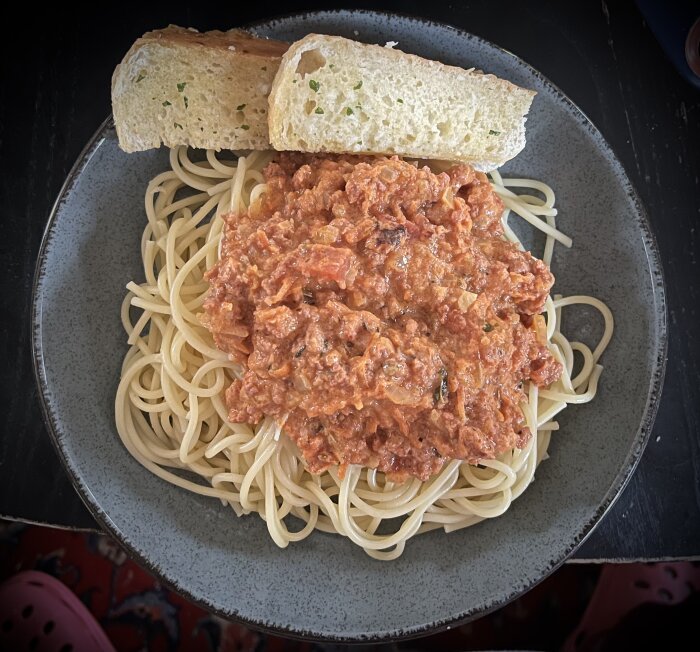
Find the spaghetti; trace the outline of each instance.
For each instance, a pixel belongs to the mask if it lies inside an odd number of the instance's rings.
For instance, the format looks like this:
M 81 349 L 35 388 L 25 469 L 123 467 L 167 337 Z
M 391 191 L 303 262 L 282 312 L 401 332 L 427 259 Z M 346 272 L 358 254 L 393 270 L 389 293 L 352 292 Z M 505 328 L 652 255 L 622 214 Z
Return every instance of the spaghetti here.
M 292 440 L 282 435 L 283 425 L 268 417 L 258 424 L 230 424 L 222 394 L 243 370 L 216 347 L 210 334 L 197 318 L 210 287 L 203 274 L 218 261 L 223 222 L 219 214 L 243 211 L 266 191 L 262 171 L 272 154 L 259 152 L 227 161 L 208 150 L 205 161 L 192 161 L 185 146 L 170 151 L 171 169 L 150 181 L 145 200 L 148 222 L 140 243 L 146 282 L 130 284 L 120 312 L 130 347 L 125 357 L 115 403 L 116 427 L 126 448 L 145 467 L 163 479 L 196 493 L 216 497 L 240 515 L 256 512 L 265 520 L 271 537 L 282 548 L 309 535 L 315 529 L 343 534 L 376 559 L 394 559 L 403 552 L 407 540 L 416 534 L 440 528 L 448 532 L 503 514 L 534 478 L 535 468 L 546 456 L 552 431 L 559 429 L 554 417 L 569 404 L 593 400 L 602 368 L 597 362 L 612 337 L 613 319 L 607 306 L 591 296 L 548 297 L 545 307 L 548 346 L 563 368 L 561 379 L 545 390 L 530 383 L 523 412 L 532 436 L 526 446 L 475 466 L 453 459 L 425 483 L 414 477 L 398 485 L 374 469 L 350 465 L 341 479 L 334 467 L 318 475 L 310 474 Z M 545 184 L 527 179 L 504 179 L 494 171 L 491 183 L 506 207 L 502 220 L 506 238 L 523 247 L 507 222 L 513 212 L 546 235 L 543 261 L 550 266 L 556 241 L 570 247 L 573 242 L 556 228 L 555 193 Z M 562 309 L 573 304 L 588 304 L 601 312 L 605 323 L 604 334 L 594 350 L 579 342 L 569 342 L 560 330 Z M 576 351 L 584 362 L 574 374 Z M 301 529 L 291 530 L 292 516 L 302 523 Z M 190 479 L 184 470 L 195 474 L 201 481 Z M 516 194 L 512 188 L 524 189 L 527 194 Z M 132 308 L 141 313 L 132 321 Z

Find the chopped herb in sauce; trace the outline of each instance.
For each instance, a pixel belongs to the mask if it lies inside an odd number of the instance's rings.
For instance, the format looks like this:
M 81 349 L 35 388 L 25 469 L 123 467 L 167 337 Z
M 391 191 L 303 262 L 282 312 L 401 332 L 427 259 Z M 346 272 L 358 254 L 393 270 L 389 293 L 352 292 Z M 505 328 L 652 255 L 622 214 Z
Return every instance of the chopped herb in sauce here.
M 318 107 L 315 109 L 315 113 L 318 114 L 324 114 L 324 110 L 320 107 Z
M 304 352 L 306 348 L 306 345 L 302 345 L 295 353 L 294 356 L 295 358 L 299 358 Z
M 351 107 L 346 107 L 344 113 L 348 116 L 352 115 L 354 112 Z
M 266 66 L 262 66 L 264 67 L 261 67 L 262 72 L 263 71 L 267 71 L 267 67 Z
M 246 130 L 246 131 L 250 129 L 249 125 L 245 124 L 242 124 L 240 127 L 241 129 Z
M 399 246 L 406 235 L 406 228 L 403 226 L 399 226 L 391 229 L 380 229 L 377 235 L 377 242 L 380 244 L 388 244 L 392 246 Z
M 177 88 L 178 92 L 183 92 L 185 88 L 186 84 L 186 82 L 180 82 L 182 83 L 177 83 Z
M 397 98 L 396 102 L 403 104 L 404 102 L 402 98 Z
M 236 108 L 237 111 L 242 111 L 246 106 L 246 104 L 245 103 L 238 105 Z
M 184 105 L 187 110 L 188 107 L 188 100 L 187 96 L 184 96 Z
M 170 102 L 167 100 L 162 103 L 162 106 L 167 107 L 167 106 L 171 106 L 171 102 Z
M 483 331 L 487 333 L 493 331 L 494 327 L 493 325 L 489 323 L 485 323 L 485 324 L 483 327 Z
M 357 90 L 361 88 L 363 84 L 364 83 L 360 80 L 353 88 L 355 90 Z
M 141 81 L 146 77 L 145 73 L 141 72 L 140 72 L 137 77 L 135 81 L 135 83 L 139 83 Z
M 183 127 L 180 123 L 174 122 L 174 127 L 178 128 L 183 129 Z
M 489 135 L 500 135 L 501 133 L 500 131 L 494 130 L 489 130 Z
M 317 81 L 313 79 L 312 78 L 309 82 L 309 86 L 314 92 L 318 92 L 318 91 L 320 87 L 320 83 Z
M 439 372 L 439 383 L 435 389 L 433 394 L 434 402 L 439 403 L 442 401 L 447 399 L 448 393 L 448 385 L 447 383 L 448 373 L 446 369 L 442 368 Z

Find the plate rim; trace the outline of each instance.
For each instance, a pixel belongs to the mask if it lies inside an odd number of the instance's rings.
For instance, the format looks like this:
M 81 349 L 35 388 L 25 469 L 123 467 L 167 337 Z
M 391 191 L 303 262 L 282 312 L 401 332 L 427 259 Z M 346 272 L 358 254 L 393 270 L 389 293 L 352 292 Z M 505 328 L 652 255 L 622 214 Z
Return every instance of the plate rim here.
M 446 620 L 437 620 L 412 628 L 362 636 L 337 636 L 271 624 L 216 607 L 205 597 L 196 596 L 168 576 L 149 559 L 138 551 L 102 508 L 64 452 L 60 434 L 61 428 L 54 418 L 48 396 L 50 392 L 45 375 L 41 315 L 42 302 L 40 290 L 46 270 L 46 252 L 52 239 L 57 215 L 71 190 L 114 124 L 111 113 L 100 125 L 80 152 L 65 179 L 50 210 L 37 255 L 31 291 L 30 336 L 34 375 L 44 423 L 62 466 L 85 506 L 104 532 L 117 540 L 137 562 L 166 585 L 200 607 L 225 619 L 232 620 L 266 633 L 302 640 L 311 640 L 338 643 L 375 643 L 405 640 L 439 632 L 466 623 L 490 613 L 530 590 L 557 569 L 578 549 L 613 506 L 629 482 L 647 445 L 661 400 L 666 367 L 668 344 L 666 286 L 658 243 L 645 207 L 635 187 L 611 145 L 583 110 L 552 81 L 517 55 L 491 41 L 450 24 L 406 13 L 363 9 L 333 9 L 278 14 L 242 25 L 251 31 L 291 19 L 349 14 L 360 14 L 405 20 L 418 25 L 428 25 L 455 32 L 462 38 L 502 52 L 525 69 L 558 97 L 568 112 L 579 119 L 616 168 L 623 190 L 633 203 L 652 282 L 652 295 L 657 308 L 650 323 L 658 332 L 655 358 L 643 411 L 629 451 L 601 503 L 590 518 L 578 528 L 576 536 L 560 557 L 552 560 L 543 574 L 481 610 L 466 611 Z

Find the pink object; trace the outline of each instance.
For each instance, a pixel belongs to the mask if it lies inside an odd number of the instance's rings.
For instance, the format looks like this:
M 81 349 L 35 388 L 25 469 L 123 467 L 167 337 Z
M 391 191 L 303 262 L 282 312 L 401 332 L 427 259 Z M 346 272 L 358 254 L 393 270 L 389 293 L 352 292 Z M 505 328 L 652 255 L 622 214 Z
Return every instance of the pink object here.
M 34 571 L 24 571 L 13 576 L 0 586 L 0 650 L 48 652 L 114 652 L 114 648 L 93 616 L 76 596 L 64 584 L 47 574 Z
M 585 642 L 611 629 L 625 616 L 638 606 L 647 603 L 669 605 L 679 604 L 685 600 L 695 591 L 700 590 L 700 568 L 689 562 L 658 562 L 647 564 L 637 563 L 608 565 L 604 566 L 592 597 L 579 625 L 568 638 L 563 648 L 563 652 L 573 652 L 585 646 Z

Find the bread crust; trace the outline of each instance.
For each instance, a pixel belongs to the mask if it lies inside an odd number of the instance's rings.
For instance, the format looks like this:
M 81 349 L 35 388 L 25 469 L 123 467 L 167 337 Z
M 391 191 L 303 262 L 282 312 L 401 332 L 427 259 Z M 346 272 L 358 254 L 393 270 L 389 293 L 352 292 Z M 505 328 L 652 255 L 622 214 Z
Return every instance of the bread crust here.
M 200 32 L 192 28 L 185 28 L 174 25 L 170 25 L 166 28 L 148 32 L 135 42 L 134 48 L 146 42 L 166 42 L 188 46 L 197 46 L 220 49 L 248 55 L 269 58 L 280 58 L 290 46 L 286 43 L 270 39 L 259 38 L 242 29 L 236 28 L 225 31 L 215 30 L 204 32 Z

